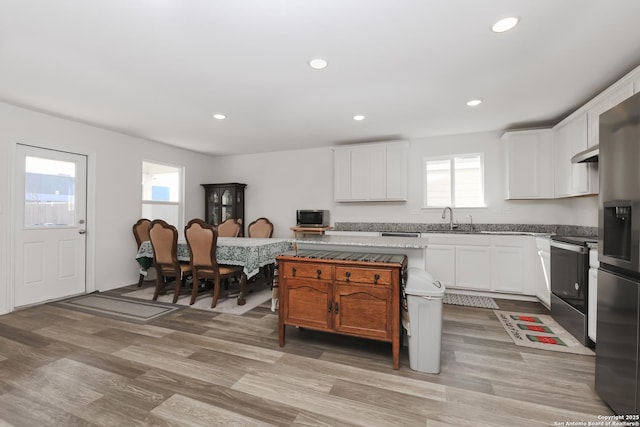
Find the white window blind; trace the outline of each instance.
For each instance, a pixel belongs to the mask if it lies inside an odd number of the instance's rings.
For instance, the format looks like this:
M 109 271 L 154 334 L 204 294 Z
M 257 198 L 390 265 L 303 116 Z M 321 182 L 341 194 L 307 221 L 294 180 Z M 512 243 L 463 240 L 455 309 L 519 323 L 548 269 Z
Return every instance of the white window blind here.
M 424 198 L 423 207 L 427 208 L 436 207 L 484 207 L 484 186 L 483 155 L 478 153 L 424 159 Z

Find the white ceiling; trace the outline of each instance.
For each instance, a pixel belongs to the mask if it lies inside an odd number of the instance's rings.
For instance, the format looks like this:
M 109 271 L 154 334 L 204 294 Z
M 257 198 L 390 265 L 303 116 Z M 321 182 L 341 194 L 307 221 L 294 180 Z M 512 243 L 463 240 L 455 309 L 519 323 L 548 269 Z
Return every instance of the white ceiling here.
M 254 153 L 398 138 L 413 138 L 553 124 L 640 63 L 640 0 L 155 0 L 0 0 L 0 100 L 140 137 L 215 155 Z M 499 18 L 511 15 L 520 16 L 521 22 L 514 30 L 501 34 L 491 33 L 490 26 Z M 329 67 L 321 71 L 309 68 L 307 62 L 316 56 L 329 60 Z M 465 102 L 472 97 L 483 97 L 483 105 L 470 109 Z M 212 113 L 225 113 L 227 120 L 213 120 Z M 352 120 L 355 113 L 367 116 L 362 122 Z

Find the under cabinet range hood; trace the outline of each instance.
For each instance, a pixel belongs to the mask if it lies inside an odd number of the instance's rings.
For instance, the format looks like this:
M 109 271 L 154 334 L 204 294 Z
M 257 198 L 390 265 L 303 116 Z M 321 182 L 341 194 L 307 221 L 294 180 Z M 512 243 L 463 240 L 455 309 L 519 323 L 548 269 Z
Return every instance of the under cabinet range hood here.
M 599 145 L 597 144 L 589 148 L 578 153 L 571 158 L 571 163 L 581 163 L 598 162 L 599 150 Z

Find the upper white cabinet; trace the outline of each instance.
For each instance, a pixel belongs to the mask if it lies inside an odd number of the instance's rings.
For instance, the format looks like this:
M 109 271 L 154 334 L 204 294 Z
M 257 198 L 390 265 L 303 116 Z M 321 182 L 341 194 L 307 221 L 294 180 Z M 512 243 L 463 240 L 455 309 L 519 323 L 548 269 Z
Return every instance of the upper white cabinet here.
M 385 143 L 363 144 L 334 148 L 334 195 L 336 201 L 341 202 L 370 201 L 405 201 L 407 192 L 407 171 L 409 144 L 405 141 L 394 141 Z
M 555 197 L 560 198 L 591 194 L 597 194 L 597 171 L 596 166 L 586 163 L 573 164 L 570 159 L 579 152 L 587 149 L 587 113 L 584 112 L 573 116 L 568 120 L 562 122 L 554 128 L 555 141 L 554 146 L 555 168 Z
M 506 132 L 502 138 L 506 145 L 507 151 L 507 199 L 539 199 L 554 198 L 553 130 L 549 129 L 537 129 L 520 131 Z
M 590 147 L 599 144 L 599 116 L 601 114 L 625 100 L 634 94 L 634 82 L 630 81 L 623 84 L 617 84 L 609 88 L 595 99 L 593 105 L 587 110 L 588 133 L 588 146 Z

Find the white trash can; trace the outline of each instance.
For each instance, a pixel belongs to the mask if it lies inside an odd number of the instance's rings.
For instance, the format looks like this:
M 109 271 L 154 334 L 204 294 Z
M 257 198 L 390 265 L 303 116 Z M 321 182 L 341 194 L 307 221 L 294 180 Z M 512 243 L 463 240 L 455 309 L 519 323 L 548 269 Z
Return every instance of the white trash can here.
M 440 370 L 440 362 L 442 327 L 442 301 L 445 291 L 445 287 L 428 273 L 418 268 L 408 268 L 407 279 L 404 290 L 407 300 L 408 318 L 403 321 L 409 340 L 408 344 L 410 368 L 417 371 L 439 374 Z

